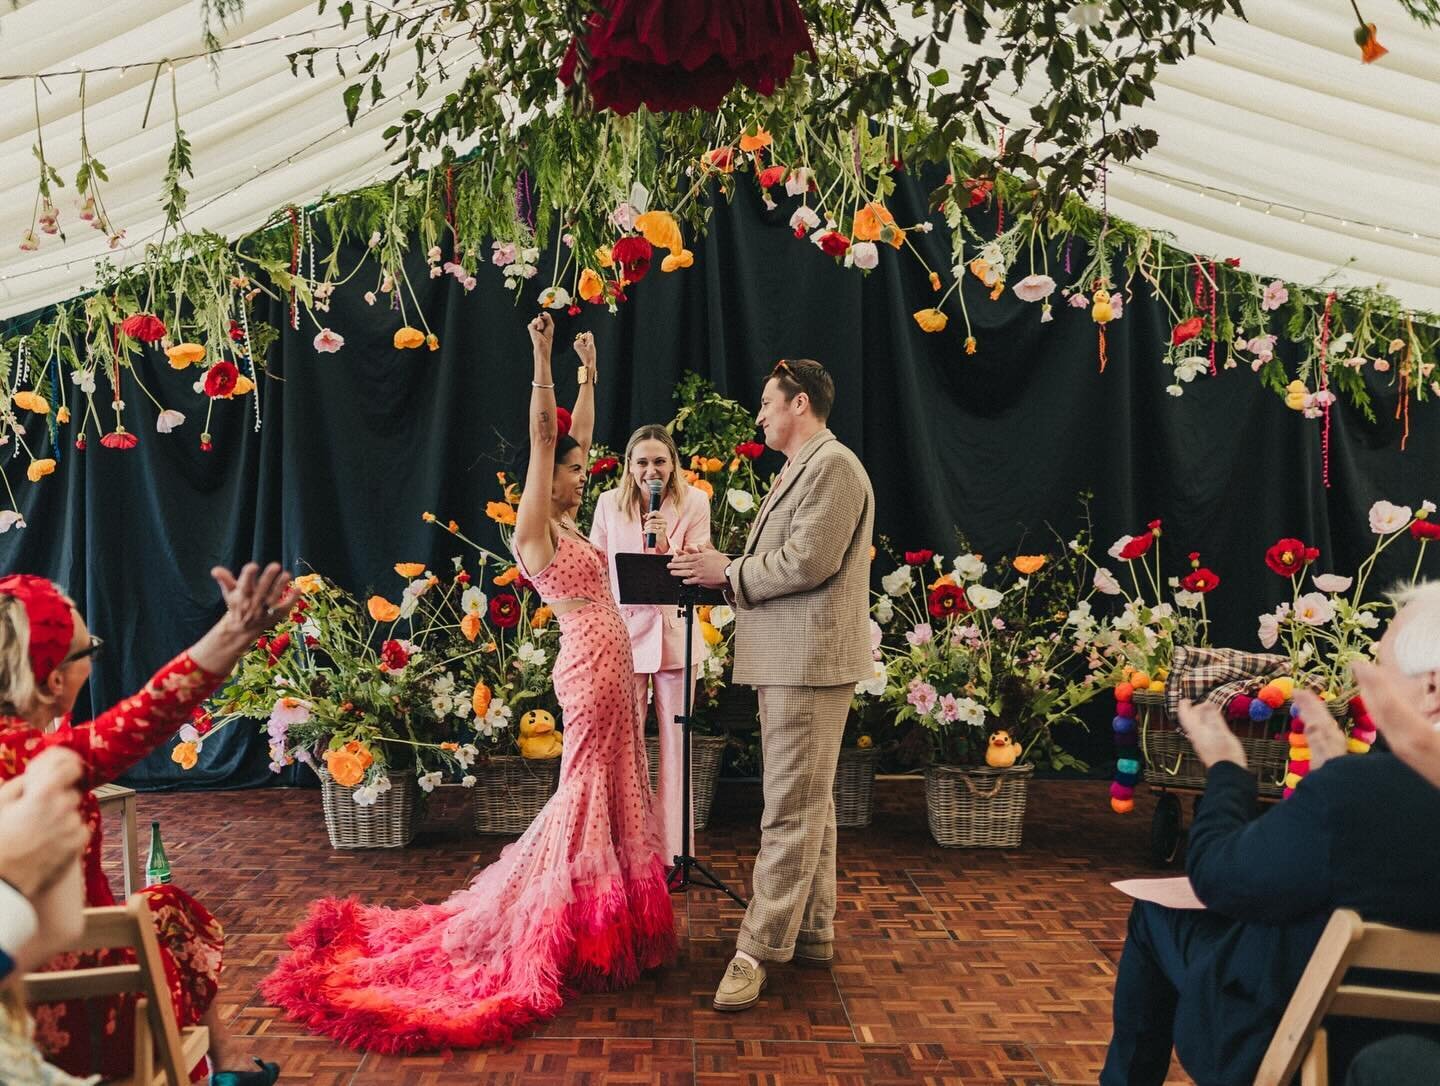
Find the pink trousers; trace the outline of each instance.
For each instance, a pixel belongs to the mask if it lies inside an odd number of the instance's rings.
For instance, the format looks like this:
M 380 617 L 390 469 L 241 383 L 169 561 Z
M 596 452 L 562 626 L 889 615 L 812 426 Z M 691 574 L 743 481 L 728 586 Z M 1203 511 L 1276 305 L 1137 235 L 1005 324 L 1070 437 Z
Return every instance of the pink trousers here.
M 683 772 L 683 729 L 674 719 L 684 712 L 684 669 L 679 668 L 636 675 L 636 694 L 643 720 L 649 698 L 653 695 L 659 734 L 659 760 L 655 806 L 664 831 L 665 857 L 667 862 L 680 852 L 682 839 L 681 787 Z M 694 852 L 694 810 L 692 789 L 691 802 L 691 818 L 690 853 Z

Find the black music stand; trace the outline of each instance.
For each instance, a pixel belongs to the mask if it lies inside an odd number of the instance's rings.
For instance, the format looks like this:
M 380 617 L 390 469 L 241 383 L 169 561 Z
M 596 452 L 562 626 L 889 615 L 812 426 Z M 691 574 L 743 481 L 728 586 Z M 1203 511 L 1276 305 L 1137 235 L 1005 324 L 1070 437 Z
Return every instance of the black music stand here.
M 746 901 L 731 889 L 709 868 L 690 853 L 692 804 L 691 795 L 691 726 L 693 681 L 689 681 L 693 667 L 694 608 L 699 605 L 725 603 L 720 589 L 687 585 L 668 570 L 669 556 L 637 553 L 617 553 L 616 564 L 620 602 L 625 605 L 676 606 L 682 610 L 686 619 L 685 664 L 686 683 L 684 689 L 683 713 L 673 721 L 683 726 L 682 823 L 681 853 L 675 857 L 667 876 L 667 884 L 671 892 L 683 892 L 693 885 L 721 891 L 742 907 L 746 907 Z

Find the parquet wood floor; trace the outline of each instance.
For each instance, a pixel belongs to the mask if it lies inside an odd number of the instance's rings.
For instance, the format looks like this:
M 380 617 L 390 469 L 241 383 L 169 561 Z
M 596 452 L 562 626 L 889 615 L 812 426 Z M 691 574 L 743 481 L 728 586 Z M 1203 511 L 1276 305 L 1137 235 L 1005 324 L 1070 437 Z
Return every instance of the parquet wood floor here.
M 1014 851 L 942 850 L 928 839 L 919 781 L 878 781 L 876 822 L 870 829 L 841 831 L 836 963 L 832 971 L 777 966 L 759 1008 L 739 1015 L 718 1015 L 708 1004 L 743 914 L 728 899 L 698 889 L 677 903 L 680 961 L 621 993 L 578 997 L 555 1019 L 506 1051 L 455 1051 L 401 1058 L 355 1052 L 311 1035 L 266 1005 L 256 990 L 311 898 L 328 893 L 393 905 L 440 901 L 511 840 L 470 834 L 462 792 L 437 792 L 415 845 L 403 851 L 335 852 L 327 845 L 317 791 L 285 790 L 140 795 L 139 820 L 159 819 L 175 879 L 217 913 L 228 932 L 221 1012 L 257 1054 L 282 1063 L 284 1086 L 458 1086 L 462 1084 L 653 1083 L 669 1086 L 917 1084 L 1039 1086 L 1096 1082 L 1109 1034 L 1114 965 L 1124 939 L 1127 902 L 1109 882 L 1147 872 L 1144 855 L 1151 810 L 1148 794 L 1129 818 L 1111 814 L 1101 782 L 1034 782 L 1023 848 Z M 758 837 L 759 785 L 722 782 L 709 830 L 700 835 L 699 852 L 721 877 L 744 893 Z M 108 826 L 106 864 L 114 885 L 120 885 L 118 827 Z M 1171 1082 L 1190 1082 L 1176 1065 Z

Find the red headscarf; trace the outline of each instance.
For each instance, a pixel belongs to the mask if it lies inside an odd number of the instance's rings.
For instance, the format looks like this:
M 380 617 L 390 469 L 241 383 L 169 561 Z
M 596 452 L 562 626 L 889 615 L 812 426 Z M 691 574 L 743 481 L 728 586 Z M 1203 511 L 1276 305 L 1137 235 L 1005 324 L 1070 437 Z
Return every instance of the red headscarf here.
M 43 683 L 69 653 L 74 634 L 74 618 L 71 606 L 52 581 L 33 575 L 13 574 L 0 578 L 0 594 L 20 600 L 26 610 L 29 626 L 29 659 L 36 684 Z

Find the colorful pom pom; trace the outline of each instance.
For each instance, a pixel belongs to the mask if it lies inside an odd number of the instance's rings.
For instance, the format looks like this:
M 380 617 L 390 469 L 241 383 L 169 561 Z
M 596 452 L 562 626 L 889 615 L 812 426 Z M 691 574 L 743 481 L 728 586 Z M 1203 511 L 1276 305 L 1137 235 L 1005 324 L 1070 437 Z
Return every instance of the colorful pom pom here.
M 1227 707 L 1227 713 L 1232 719 L 1241 720 L 1249 718 L 1251 705 L 1254 699 L 1244 694 L 1239 694 L 1232 698 Z
M 1273 714 L 1273 707 L 1264 701 L 1259 699 L 1255 699 L 1250 703 L 1248 711 L 1248 715 L 1251 720 L 1257 722 L 1263 722 L 1269 719 Z
M 1122 800 L 1112 797 L 1110 803 L 1112 810 L 1118 814 L 1125 814 L 1133 811 L 1135 804 L 1133 799 Z

